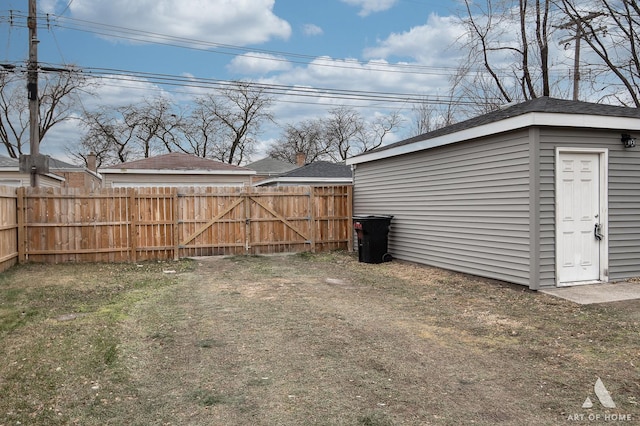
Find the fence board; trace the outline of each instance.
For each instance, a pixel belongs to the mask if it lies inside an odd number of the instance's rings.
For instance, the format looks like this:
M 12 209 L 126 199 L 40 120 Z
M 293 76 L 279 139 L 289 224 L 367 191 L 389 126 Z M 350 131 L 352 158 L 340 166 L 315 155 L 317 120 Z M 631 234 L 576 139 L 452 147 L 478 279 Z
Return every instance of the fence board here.
M 0 273 L 17 263 L 19 255 L 18 250 L 18 228 L 17 205 L 17 195 L 16 188 L 8 187 L 0 187 Z
M 330 187 L 232 188 L 221 187 L 192 188 L 115 188 L 92 191 L 64 188 L 21 188 L 8 199 L 8 207 L 0 203 L 0 208 L 13 208 L 2 216 L 17 218 L 11 223 L 0 223 L 1 242 L 13 240 L 11 255 L 21 261 L 38 262 L 116 262 L 212 255 L 251 254 L 348 249 L 352 248 L 351 215 L 352 191 L 350 186 Z

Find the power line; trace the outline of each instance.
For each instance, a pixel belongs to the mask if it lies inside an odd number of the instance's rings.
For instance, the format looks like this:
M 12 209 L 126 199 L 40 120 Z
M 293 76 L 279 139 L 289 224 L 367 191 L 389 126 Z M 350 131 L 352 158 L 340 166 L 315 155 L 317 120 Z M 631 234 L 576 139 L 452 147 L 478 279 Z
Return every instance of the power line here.
M 325 56 L 319 56 L 255 48 L 248 48 L 240 46 L 175 36 L 90 21 L 51 14 L 44 14 L 43 18 L 47 23 L 47 29 L 51 32 L 53 27 L 89 33 L 100 36 L 171 47 L 205 52 L 215 54 L 233 56 L 243 55 L 243 57 L 290 64 L 299 64 L 311 67 L 321 67 L 352 70 L 364 72 L 402 73 L 400 74 L 449 76 L 458 72 L 458 68 L 413 64 L 391 63 L 372 61 L 365 62 L 354 59 L 338 59 Z M 10 11 L 16 21 L 25 16 L 21 11 Z M 482 74 L 486 71 L 480 68 L 475 70 L 466 70 L 471 73 Z M 512 70 L 503 68 L 500 72 L 506 76 L 510 74 Z M 0 16 L 1 22 L 4 16 Z
M 105 36 L 123 38 L 136 41 L 143 41 L 157 44 L 208 51 L 205 47 L 193 47 L 194 43 L 218 49 L 236 50 L 232 52 L 226 51 L 220 53 L 237 55 L 238 51 L 263 53 L 310 60 L 314 62 L 293 61 L 311 66 L 325 66 L 333 68 L 344 68 L 365 71 L 399 72 L 415 74 L 430 74 L 443 75 L 443 72 L 451 72 L 455 68 L 422 66 L 422 65 L 377 63 L 373 62 L 364 63 L 356 60 L 342 61 L 345 65 L 336 65 L 336 60 L 329 58 L 260 49 L 248 49 L 243 47 L 172 36 L 54 15 L 43 15 L 48 22 L 47 29 L 54 27 L 83 31 Z M 431 96 L 391 92 L 361 91 L 354 90 L 291 86 L 271 84 L 250 83 L 253 90 L 260 90 L 270 95 L 289 96 L 296 98 L 306 98 L 331 99 L 366 102 L 413 103 L 452 103 L 451 97 Z M 221 80 L 197 78 L 189 78 L 182 76 L 115 69 L 86 67 L 69 70 L 62 66 L 43 67 L 43 71 L 52 72 L 71 71 L 80 72 L 102 80 L 146 82 L 164 86 L 210 89 L 233 88 L 235 82 Z M 288 59 L 267 58 L 273 60 L 292 62 Z M 19 12 L 15 12 L 15 18 L 25 17 Z M 317 61 L 327 61 L 324 65 Z M 472 104 L 476 101 L 463 102 Z M 103 28 L 99 32 L 96 28 Z
M 60 14 L 60 15 L 64 15 L 64 14 L 70 7 L 74 1 L 75 0 L 69 0 L 69 1 L 67 5 L 62 11 Z
M 319 87 L 304 87 L 300 86 L 253 82 L 242 82 L 251 90 L 264 92 L 269 95 L 287 96 L 307 98 L 312 97 L 316 98 L 361 101 L 381 101 L 393 103 L 442 103 L 451 102 L 451 97 L 433 96 L 424 96 L 411 93 L 376 91 L 368 91 Z M 159 85 L 196 88 L 214 90 L 237 90 L 238 81 L 191 77 L 117 69 L 87 67 L 78 69 L 81 73 L 105 80 L 146 82 Z
M 68 68 L 63 64 L 45 64 L 41 63 L 39 69 L 44 74 L 50 74 L 66 72 L 110 82 L 109 86 L 115 87 L 136 88 L 140 87 L 123 84 L 127 82 L 135 82 L 152 84 L 163 87 L 171 87 L 213 90 L 238 90 L 238 81 L 204 78 L 126 70 L 113 68 L 81 67 Z M 452 102 L 452 98 L 448 96 L 421 95 L 413 93 L 374 91 L 305 86 L 288 85 L 241 81 L 249 90 L 262 92 L 268 95 L 296 98 L 308 98 L 365 102 L 378 102 L 410 104 L 417 103 L 446 104 Z M 1 67 L 13 72 L 24 73 L 25 69 L 10 63 L 4 64 L 0 63 Z M 476 101 L 465 101 L 464 99 L 455 101 L 464 104 L 475 104 Z M 190 94 L 194 92 L 180 92 Z
M 438 67 L 414 64 L 392 64 L 373 61 L 366 62 L 353 59 L 345 60 L 336 59 L 321 55 L 312 55 L 247 47 L 182 37 L 141 30 L 50 14 L 41 16 L 50 26 L 64 29 L 85 32 L 105 37 L 117 38 L 126 40 L 206 52 L 216 54 L 236 56 L 240 53 L 246 57 L 277 62 L 282 62 L 322 67 L 349 69 L 358 69 L 365 66 L 367 71 L 433 75 L 448 75 L 456 71 L 456 67 Z M 19 11 L 11 11 L 18 18 L 24 18 L 23 14 Z M 255 55 L 257 54 L 269 55 L 268 57 Z

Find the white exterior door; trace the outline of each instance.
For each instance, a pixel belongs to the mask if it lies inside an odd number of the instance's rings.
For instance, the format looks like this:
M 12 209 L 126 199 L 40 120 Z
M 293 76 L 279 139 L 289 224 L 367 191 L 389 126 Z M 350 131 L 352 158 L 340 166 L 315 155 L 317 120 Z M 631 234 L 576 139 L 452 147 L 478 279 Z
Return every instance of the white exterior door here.
M 604 155 L 600 153 L 581 152 L 558 152 L 556 167 L 557 174 L 556 187 L 556 241 L 557 285 L 561 286 L 599 282 L 605 280 L 606 250 L 602 249 L 607 244 L 605 240 L 606 210 L 602 207 L 606 204 L 604 179 L 606 181 Z

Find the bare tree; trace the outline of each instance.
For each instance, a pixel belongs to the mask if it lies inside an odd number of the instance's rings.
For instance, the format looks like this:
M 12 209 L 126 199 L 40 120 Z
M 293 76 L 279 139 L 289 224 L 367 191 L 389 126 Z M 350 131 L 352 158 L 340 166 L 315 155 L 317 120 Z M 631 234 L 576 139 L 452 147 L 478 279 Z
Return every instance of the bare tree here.
M 56 125 L 70 118 L 75 110 L 79 103 L 79 93 L 87 91 L 88 82 L 81 74 L 72 68 L 58 69 L 42 73 L 42 81 L 39 92 L 40 111 L 39 115 L 40 143 L 43 141 L 48 131 Z M 22 74 L 3 71 L 0 75 L 0 141 L 10 157 L 15 158 L 24 153 L 24 149 L 29 147 L 28 132 L 29 126 L 28 101 L 26 92 L 24 88 L 26 83 Z
M 173 103 L 167 98 L 163 96 L 159 96 L 145 101 L 137 111 L 137 115 L 132 123 L 138 127 L 138 131 L 136 137 L 139 143 L 144 149 L 144 157 L 147 158 L 153 154 L 166 151 L 171 152 L 175 150 L 180 144 L 178 129 L 182 123 Z
M 439 105 L 430 103 L 426 101 L 412 105 L 412 117 L 409 131 L 411 136 L 416 136 L 441 128 L 454 123 L 458 105 L 457 101 L 452 97 L 450 101 Z
M 239 165 L 252 151 L 262 123 L 273 118 L 268 110 L 272 100 L 261 89 L 249 83 L 237 82 L 217 91 L 195 99 L 193 108 L 187 112 L 180 110 L 168 99 L 161 96 L 145 100 L 141 103 L 114 108 L 101 108 L 96 111 L 85 112 L 83 119 L 87 132 L 80 146 L 81 151 L 72 153 L 75 158 L 82 160 L 89 151 L 95 152 L 98 163 L 129 161 L 136 158 L 146 158 L 162 152 L 180 151 Z
M 132 104 L 114 108 L 103 107 L 95 111 L 85 112 L 82 119 L 87 132 L 80 143 L 79 151 L 71 151 L 71 155 L 77 159 L 86 161 L 86 153 L 91 152 L 96 154 L 98 164 L 119 163 L 142 157 L 147 158 L 161 152 L 171 152 L 179 143 L 177 136 L 177 128 L 180 123 L 177 115 L 173 113 L 173 107 L 170 101 L 162 96 L 151 99 L 147 99 L 139 104 Z
M 387 115 L 379 115 L 371 122 L 362 126 L 359 133 L 356 137 L 360 144 L 356 154 L 372 150 L 383 145 L 386 137 L 402 125 L 403 119 L 397 111 L 394 111 Z
M 523 99 L 530 99 L 551 94 L 552 86 L 549 61 L 549 43 L 552 26 L 552 0 L 485 0 L 480 2 L 464 0 L 465 14 L 460 20 L 466 31 L 461 40 L 462 47 L 467 51 L 467 55 L 458 72 L 456 85 L 470 98 L 476 100 L 479 104 L 488 105 L 490 110 L 497 105 Z
M 217 143 L 212 146 L 211 157 L 230 164 L 240 164 L 246 157 L 252 153 L 255 147 L 257 137 L 264 122 L 273 118 L 269 110 L 273 100 L 265 93 L 264 89 L 249 82 L 240 81 L 199 98 L 196 102 L 202 109 L 204 114 L 208 114 L 218 122 L 216 127 L 221 133 Z
M 196 101 L 192 110 L 186 115 L 178 117 L 178 128 L 180 135 L 180 142 L 176 145 L 176 149 L 183 152 L 206 158 L 212 155 L 215 150 L 215 146 L 220 144 L 224 128 L 221 122 L 215 117 L 208 113 L 208 109 L 204 103 L 203 99 Z
M 29 119 L 26 95 L 19 92 L 15 87 L 16 80 L 22 82 L 22 79 L 18 79 L 15 75 L 5 72 L 0 72 L 0 139 L 5 148 L 10 158 L 17 158 L 22 152 L 23 143 L 29 143 L 24 141 L 28 127 L 27 123 Z
M 125 112 L 124 108 L 113 110 L 102 108 L 100 110 L 91 112 L 85 112 L 82 119 L 85 127 L 87 131 L 83 137 L 77 150 L 73 151 L 69 150 L 70 155 L 86 164 L 86 157 L 89 152 L 95 153 L 97 166 L 108 164 L 108 165 L 125 162 L 135 157 L 132 141 L 134 137 L 134 133 L 135 129 L 128 127 L 121 116 Z
M 612 96 L 620 103 L 640 107 L 640 6 L 636 0 L 562 0 L 558 0 L 570 28 L 574 31 L 575 37 L 579 37 L 599 59 L 601 63 L 589 63 L 587 72 L 591 74 L 588 82 L 591 86 L 594 93 L 598 93 L 603 97 Z
M 365 124 L 360 114 L 354 109 L 350 107 L 342 106 L 330 110 L 328 117 L 323 120 L 324 135 L 327 144 L 330 148 L 328 154 L 333 161 L 340 162 L 345 160 L 351 156 L 363 152 L 358 150 L 359 142 L 358 136 L 362 134 Z
M 268 151 L 269 156 L 294 164 L 296 163 L 296 155 L 299 153 L 304 153 L 307 162 L 326 159 L 329 149 L 323 136 L 323 123 L 321 119 L 304 120 L 299 123 L 286 125 L 283 133 L 275 144 L 270 147 Z
M 308 162 L 319 160 L 341 162 L 354 155 L 377 148 L 383 144 L 387 136 L 402 126 L 403 119 L 397 111 L 387 115 L 377 115 L 372 121 L 368 122 L 353 107 L 343 106 L 330 109 L 327 116 L 287 125 L 278 141 L 272 145 L 268 152 L 270 156 L 295 164 L 297 153 L 304 153 Z

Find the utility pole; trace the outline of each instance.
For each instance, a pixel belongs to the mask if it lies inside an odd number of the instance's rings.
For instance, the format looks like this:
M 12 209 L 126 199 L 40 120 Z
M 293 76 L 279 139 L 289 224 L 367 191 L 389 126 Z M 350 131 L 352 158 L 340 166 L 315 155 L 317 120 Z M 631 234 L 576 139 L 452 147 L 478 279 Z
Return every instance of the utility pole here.
M 579 86 L 581 77 L 580 72 L 580 59 L 581 41 L 586 35 L 583 29 L 583 24 L 587 23 L 597 17 L 605 15 L 603 12 L 593 12 L 586 15 L 586 16 L 572 19 L 561 25 L 555 27 L 559 29 L 569 29 L 575 26 L 575 35 L 567 39 L 560 41 L 560 44 L 564 44 L 566 45 L 572 41 L 575 41 L 574 67 L 573 76 L 573 100 L 578 100 L 579 94 Z
M 28 24 L 29 34 L 29 59 L 27 68 L 28 74 L 28 80 L 27 85 L 29 105 L 30 121 L 30 161 L 31 186 L 36 188 L 39 184 L 39 171 L 38 165 L 40 136 L 39 131 L 39 112 L 38 89 L 38 45 L 39 41 L 37 37 L 37 9 L 36 0 L 29 0 Z

